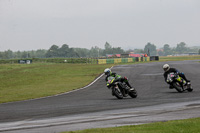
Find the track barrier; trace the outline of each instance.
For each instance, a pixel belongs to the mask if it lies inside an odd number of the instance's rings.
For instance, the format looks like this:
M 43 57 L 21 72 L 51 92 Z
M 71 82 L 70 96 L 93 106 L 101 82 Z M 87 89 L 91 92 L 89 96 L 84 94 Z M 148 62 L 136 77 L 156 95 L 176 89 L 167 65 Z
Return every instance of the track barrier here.
M 139 62 L 146 62 L 154 60 L 159 60 L 159 57 L 157 56 L 153 56 L 153 58 L 151 57 L 140 57 L 126 58 L 119 58 L 105 59 L 98 59 L 98 64 L 111 64 L 124 63 Z

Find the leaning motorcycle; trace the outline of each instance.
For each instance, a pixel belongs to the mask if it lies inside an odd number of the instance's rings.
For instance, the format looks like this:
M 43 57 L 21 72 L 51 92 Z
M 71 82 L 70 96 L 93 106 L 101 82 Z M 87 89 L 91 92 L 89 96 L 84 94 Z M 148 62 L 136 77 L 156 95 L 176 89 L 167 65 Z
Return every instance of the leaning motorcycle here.
M 192 92 L 193 90 L 193 89 L 190 82 L 187 83 L 185 80 L 176 73 L 172 72 L 173 73 L 169 73 L 167 77 L 167 81 L 179 92 L 184 92 L 186 89 L 188 92 Z
M 112 95 L 117 97 L 119 99 L 123 99 L 125 97 L 129 96 L 133 98 L 136 98 L 137 96 L 137 92 L 135 88 L 131 88 L 127 86 L 125 82 L 117 81 L 115 83 L 115 77 L 109 76 L 111 77 L 108 77 L 107 85 L 108 83 L 111 87 L 110 88 L 112 91 Z

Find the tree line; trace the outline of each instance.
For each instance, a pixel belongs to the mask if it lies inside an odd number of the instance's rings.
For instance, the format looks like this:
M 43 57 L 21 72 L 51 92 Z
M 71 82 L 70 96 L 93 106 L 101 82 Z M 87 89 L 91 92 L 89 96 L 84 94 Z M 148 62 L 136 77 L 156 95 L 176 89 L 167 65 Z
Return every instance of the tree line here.
M 107 54 L 127 54 L 131 52 L 136 53 L 148 54 L 150 56 L 156 56 L 154 55 L 163 56 L 181 54 L 185 54 L 191 52 L 200 54 L 200 47 L 194 48 L 187 47 L 186 43 L 182 42 L 176 45 L 178 46 L 174 47 L 170 47 L 170 45 L 166 43 L 163 47 L 158 50 L 154 44 L 150 43 L 150 42 L 145 45 L 144 49 L 134 49 L 124 50 L 120 47 L 112 47 L 107 41 L 104 46 L 104 49 L 95 46 L 90 49 L 82 48 L 70 48 L 68 44 L 64 44 L 60 47 L 56 45 L 52 45 L 48 50 L 42 49 L 35 50 L 29 51 L 20 51 L 14 52 L 10 50 L 0 52 L 0 59 L 14 59 L 33 58 L 55 58 L 59 57 L 70 58 L 81 58 L 79 57 L 87 58 L 91 58 L 106 57 Z
M 158 49 L 155 48 L 157 47 L 153 44 L 149 43 L 145 46 L 144 51 L 145 52 L 147 53 L 149 49 L 150 52 L 151 50 L 150 54 L 153 55 L 165 56 L 172 55 L 177 55 L 192 54 L 200 54 L 200 46 L 198 47 L 199 46 L 193 47 L 187 47 L 187 44 L 184 42 L 180 42 L 182 43 L 178 43 L 176 47 L 170 47 L 170 45 L 169 44 L 165 44 L 162 48 Z
M 0 52 L 0 59 L 14 59 L 33 58 L 55 58 L 59 57 L 68 58 L 90 58 L 105 57 L 107 53 L 108 54 L 121 54 L 126 52 L 120 47 L 112 47 L 107 41 L 104 46 L 105 46 L 105 49 L 102 49 L 96 46 L 92 47 L 91 49 L 81 48 L 70 48 L 69 45 L 65 44 L 64 44 L 60 47 L 56 45 L 52 45 L 48 50 L 43 49 L 28 51 L 20 51 L 14 52 L 10 50 L 4 51 L 5 52 Z

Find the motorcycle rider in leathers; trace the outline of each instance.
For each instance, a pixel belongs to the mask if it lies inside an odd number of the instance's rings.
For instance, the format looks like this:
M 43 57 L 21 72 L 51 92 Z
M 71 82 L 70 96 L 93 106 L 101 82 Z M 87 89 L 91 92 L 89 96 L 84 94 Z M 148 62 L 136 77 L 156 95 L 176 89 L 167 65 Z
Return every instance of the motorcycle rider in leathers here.
M 111 69 L 107 68 L 104 70 L 104 72 L 106 76 L 105 81 L 106 79 L 106 83 L 108 81 L 108 77 L 110 76 L 115 77 L 115 81 L 114 82 L 118 81 L 125 82 L 126 83 L 128 87 L 132 88 L 132 87 L 129 83 L 127 77 L 121 77 L 121 76 L 117 74 L 112 72 Z M 109 84 L 107 84 L 107 86 L 109 89 L 111 85 Z
M 186 81 L 187 83 L 191 81 L 189 80 L 185 77 L 185 76 L 183 72 L 179 72 L 178 70 L 174 68 L 169 68 L 171 67 L 167 64 L 164 64 L 163 66 L 164 74 L 163 75 L 166 83 L 167 83 L 171 86 L 168 87 L 171 89 L 173 88 L 173 84 L 172 86 L 169 81 L 167 81 L 167 75 L 172 72 L 176 73 Z

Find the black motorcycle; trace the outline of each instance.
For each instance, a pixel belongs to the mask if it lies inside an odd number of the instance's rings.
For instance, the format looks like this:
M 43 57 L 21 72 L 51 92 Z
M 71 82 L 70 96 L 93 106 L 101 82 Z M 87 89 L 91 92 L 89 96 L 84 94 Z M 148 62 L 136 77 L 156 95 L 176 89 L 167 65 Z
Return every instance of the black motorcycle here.
M 136 98 L 137 96 L 137 92 L 135 88 L 131 88 L 127 86 L 125 82 L 117 81 L 116 82 L 115 77 L 109 76 L 111 77 L 108 77 L 107 85 L 108 83 L 111 87 L 110 88 L 112 91 L 112 95 L 117 97 L 119 99 L 123 99 L 125 97 L 129 96 L 133 98 Z
M 188 92 L 192 92 L 193 90 L 193 89 L 190 82 L 187 83 L 185 80 L 176 73 L 172 72 L 173 73 L 169 73 L 167 77 L 167 79 L 173 87 L 174 88 L 179 92 L 184 92 L 186 89 Z

